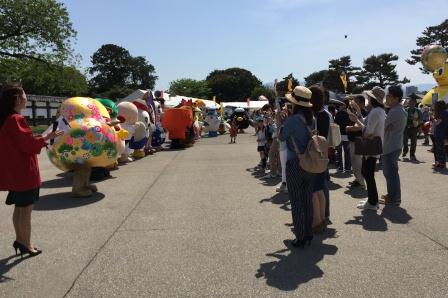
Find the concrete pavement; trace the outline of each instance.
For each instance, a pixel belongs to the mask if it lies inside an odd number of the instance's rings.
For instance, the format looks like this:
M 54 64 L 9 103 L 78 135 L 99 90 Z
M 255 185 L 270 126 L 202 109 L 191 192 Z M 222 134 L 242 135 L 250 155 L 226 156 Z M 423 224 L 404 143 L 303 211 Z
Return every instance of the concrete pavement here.
M 91 199 L 73 199 L 69 197 L 71 181 L 69 175 L 62 174 L 49 163 L 44 153 L 40 158 L 43 183 L 40 199 L 33 214 L 33 241 L 44 253 L 34 258 L 21 260 L 13 256 L 12 242 L 14 238 L 11 220 L 12 208 L 5 205 L 0 209 L 0 222 L 3 232 L 0 237 L 0 297 L 185 297 L 255 296 L 260 297 L 294 296 L 337 297 L 446 297 L 448 290 L 448 196 L 447 175 L 435 174 L 431 171 L 432 156 L 420 145 L 417 154 L 422 163 L 400 162 L 402 182 L 403 203 L 401 208 L 383 208 L 376 214 L 372 212 L 361 213 L 356 207 L 358 200 L 366 195 L 362 192 L 349 192 L 345 187 L 351 178 L 333 175 L 331 197 L 332 224 L 325 235 L 319 236 L 304 250 L 291 249 L 289 240 L 293 238 L 290 229 L 291 218 L 287 196 L 275 193 L 275 182 L 257 176 L 252 170 L 258 161 L 255 139 L 250 133 L 238 136 L 237 144 L 228 144 L 229 136 L 201 140 L 195 147 L 182 151 L 165 151 L 124 166 L 112 173 L 114 178 L 98 183 L 99 193 Z M 380 194 L 385 192 L 384 177 L 380 171 L 376 175 Z M 4 201 L 7 193 L 0 193 L 0 199 Z

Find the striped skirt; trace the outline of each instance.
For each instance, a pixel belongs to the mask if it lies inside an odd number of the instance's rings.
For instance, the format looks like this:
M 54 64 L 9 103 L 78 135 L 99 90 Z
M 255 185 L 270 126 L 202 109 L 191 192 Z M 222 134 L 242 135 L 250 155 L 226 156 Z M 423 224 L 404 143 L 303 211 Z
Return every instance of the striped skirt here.
M 312 200 L 314 178 L 314 174 L 305 171 L 300 167 L 298 159 L 287 160 L 286 169 L 286 176 L 288 191 L 290 199 L 292 213 L 292 217 L 294 229 L 294 233 L 297 239 L 303 240 L 305 236 L 312 236 L 313 209 Z

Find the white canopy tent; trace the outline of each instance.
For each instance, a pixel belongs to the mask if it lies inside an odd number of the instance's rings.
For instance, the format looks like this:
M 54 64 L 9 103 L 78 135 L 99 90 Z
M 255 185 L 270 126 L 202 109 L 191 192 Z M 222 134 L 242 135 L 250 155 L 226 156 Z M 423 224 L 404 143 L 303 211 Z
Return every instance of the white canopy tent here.
M 223 102 L 223 106 L 227 108 L 242 108 L 252 110 L 256 110 L 262 108 L 269 101 L 250 101 L 248 106 L 248 102 Z M 172 96 L 168 93 L 164 92 L 163 97 L 165 100 L 165 107 L 173 107 L 179 105 L 183 99 L 186 100 L 192 100 L 193 102 L 199 99 L 195 98 L 178 95 L 176 96 Z M 133 92 L 124 98 L 120 100 L 120 102 L 125 101 L 132 101 L 136 99 L 141 99 L 147 90 L 138 89 Z M 218 109 L 220 107 L 219 102 L 215 104 L 212 100 L 208 100 L 200 99 L 200 100 L 204 102 L 207 108 L 214 108 Z

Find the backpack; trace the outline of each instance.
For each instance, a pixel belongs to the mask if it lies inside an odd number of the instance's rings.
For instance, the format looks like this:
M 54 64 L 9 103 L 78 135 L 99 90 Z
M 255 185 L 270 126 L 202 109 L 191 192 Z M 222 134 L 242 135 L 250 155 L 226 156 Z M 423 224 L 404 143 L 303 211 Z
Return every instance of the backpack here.
M 327 141 L 325 137 L 320 136 L 309 128 L 304 118 L 300 116 L 300 118 L 308 129 L 311 136 L 304 153 L 301 154 L 296 143 L 291 135 L 291 138 L 293 146 L 299 160 L 300 167 L 307 172 L 316 174 L 321 173 L 327 170 L 329 161 L 328 154 L 328 150 L 329 146 Z

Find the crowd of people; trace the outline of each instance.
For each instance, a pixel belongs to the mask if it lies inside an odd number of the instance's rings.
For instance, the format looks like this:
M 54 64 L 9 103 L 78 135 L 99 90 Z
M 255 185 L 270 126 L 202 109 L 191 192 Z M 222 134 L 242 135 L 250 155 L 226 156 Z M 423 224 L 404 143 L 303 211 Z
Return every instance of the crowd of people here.
M 446 103 L 438 100 L 432 107 L 417 107 L 416 97 L 411 97 L 404 108 L 402 86 L 390 86 L 386 91 L 378 86 L 366 91 L 362 95 L 348 96 L 337 108 L 328 106 L 329 94 L 321 85 L 308 87 L 296 86 L 291 93 L 286 95 L 287 102 L 282 105 L 277 101 L 273 105 L 268 104 L 254 115 L 258 151 L 260 156 L 260 164 L 254 169 L 265 174 L 268 169 L 267 178 L 281 177 L 281 182 L 275 191 L 289 194 L 295 237 L 293 246 L 302 248 L 313 239 L 314 234 L 323 232 L 330 223 L 330 196 L 329 185 L 330 177 L 328 167 L 323 171 L 318 173 L 306 171 L 301 165 L 301 159 L 315 140 L 313 136 L 318 135 L 329 141 L 339 140 L 337 144 L 328 150 L 328 164 L 333 161 L 339 173 L 353 174 L 354 178 L 349 184 L 350 189 L 367 188 L 367 199 L 360 202 L 357 207 L 363 210 L 379 210 L 379 204 L 391 206 L 400 206 L 402 198 L 398 162 L 401 155 L 404 159 L 410 152 L 410 161 L 417 162 L 416 153 L 417 136 L 422 130 L 425 135 L 425 145 L 429 145 L 428 135 L 432 138 L 435 161 L 433 165 L 434 170 L 446 169 L 448 125 L 448 113 Z M 387 192 L 379 197 L 375 175 L 378 161 L 381 161 L 383 174 L 386 181 Z M 409 151 L 409 138 L 412 142 Z

